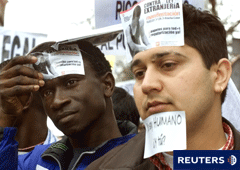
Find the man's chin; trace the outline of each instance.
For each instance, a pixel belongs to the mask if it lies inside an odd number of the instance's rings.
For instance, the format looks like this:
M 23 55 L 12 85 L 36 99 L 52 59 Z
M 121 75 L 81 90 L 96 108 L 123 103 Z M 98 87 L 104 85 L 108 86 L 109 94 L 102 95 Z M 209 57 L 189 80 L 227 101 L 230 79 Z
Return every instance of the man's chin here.
M 84 134 L 87 133 L 86 130 L 86 129 L 82 130 L 72 127 L 73 128 L 69 127 L 68 127 L 68 129 L 61 130 L 65 135 L 71 138 L 76 139 L 81 138 L 82 139 Z

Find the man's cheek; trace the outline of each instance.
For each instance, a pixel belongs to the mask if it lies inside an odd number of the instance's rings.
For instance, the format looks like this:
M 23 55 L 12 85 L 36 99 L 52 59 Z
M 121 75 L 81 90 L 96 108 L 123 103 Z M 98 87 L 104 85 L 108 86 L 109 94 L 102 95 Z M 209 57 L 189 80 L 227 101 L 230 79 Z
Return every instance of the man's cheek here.
M 142 119 L 146 116 L 143 115 L 145 115 L 142 102 L 139 100 L 137 100 L 135 99 L 136 106 L 140 116 Z
M 140 109 L 141 104 L 139 99 L 140 98 L 134 97 L 135 103 L 138 110 Z

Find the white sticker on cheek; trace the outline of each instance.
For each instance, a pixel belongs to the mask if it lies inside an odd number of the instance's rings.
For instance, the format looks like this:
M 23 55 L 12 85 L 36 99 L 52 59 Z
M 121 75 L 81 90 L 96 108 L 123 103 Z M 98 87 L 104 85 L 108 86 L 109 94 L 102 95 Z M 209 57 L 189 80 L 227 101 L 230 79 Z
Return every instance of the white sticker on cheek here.
M 146 129 L 145 139 L 145 143 L 144 158 L 148 158 L 158 153 L 165 152 L 170 152 L 174 150 L 184 150 L 187 148 L 186 139 L 186 119 L 185 112 L 183 111 L 176 111 L 172 112 L 164 112 L 152 115 L 147 118 L 143 121 Z
M 69 74 L 78 74 L 85 75 L 84 66 L 82 55 L 77 45 L 75 44 L 71 44 L 73 45 L 68 45 L 60 46 L 59 50 L 51 53 L 45 53 L 47 52 L 39 53 L 40 52 L 35 53 L 31 53 L 31 55 L 35 56 L 39 59 L 38 60 L 35 64 L 33 64 L 34 69 L 42 73 L 44 77 L 45 80 L 50 79 L 51 79 Z

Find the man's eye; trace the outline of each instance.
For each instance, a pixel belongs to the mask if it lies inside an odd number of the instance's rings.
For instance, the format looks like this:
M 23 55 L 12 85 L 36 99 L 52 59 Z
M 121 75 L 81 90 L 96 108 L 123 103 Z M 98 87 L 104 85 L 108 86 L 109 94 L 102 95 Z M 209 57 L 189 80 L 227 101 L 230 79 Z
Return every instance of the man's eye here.
M 140 79 L 144 77 L 144 71 L 139 71 L 135 72 L 134 76 L 135 76 L 136 79 Z
M 74 80 L 71 80 L 67 81 L 66 85 L 69 86 L 70 86 L 76 83 L 78 81 Z
M 45 98 L 53 94 L 54 93 L 50 90 L 46 90 L 46 92 L 45 90 L 43 94 Z
M 165 69 L 166 70 L 170 70 L 175 68 L 177 64 L 178 63 L 168 62 L 170 63 L 166 63 L 162 64 L 161 68 Z

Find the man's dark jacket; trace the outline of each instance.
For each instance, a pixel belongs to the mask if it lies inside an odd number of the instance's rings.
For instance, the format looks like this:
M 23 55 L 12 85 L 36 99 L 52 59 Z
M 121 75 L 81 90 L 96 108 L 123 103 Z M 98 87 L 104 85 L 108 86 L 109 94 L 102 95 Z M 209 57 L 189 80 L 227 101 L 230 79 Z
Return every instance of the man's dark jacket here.
M 110 151 L 102 157 L 96 160 L 89 165 L 86 169 L 87 170 L 157 170 L 157 169 L 154 164 L 153 165 L 149 159 L 143 159 L 144 152 L 145 138 L 145 132 L 142 132 L 137 135 L 131 139 L 126 143 L 117 147 L 114 149 Z M 231 128 L 233 132 L 234 136 L 234 150 L 240 150 L 240 132 L 237 131 L 230 122 L 223 118 L 223 121 L 228 124 Z
M 19 170 L 44 170 L 63 170 L 68 169 L 69 164 L 72 159 L 73 153 L 73 149 L 68 139 L 68 137 L 64 136 L 63 139 L 55 143 L 47 145 L 39 145 L 35 147 L 33 151 L 32 151 L 27 154 L 18 156 L 17 152 L 18 146 L 18 142 L 14 138 L 16 134 L 17 129 L 13 127 L 5 127 L 7 128 L 0 127 L 0 170 L 14 170 L 18 169 Z M 111 139 L 105 142 L 94 149 L 85 151 L 80 154 L 72 169 L 77 170 L 82 170 L 86 168 L 90 163 L 102 156 L 110 150 L 117 146 L 122 144 L 126 142 L 136 134 L 133 133 L 137 133 L 137 127 L 132 123 L 128 121 L 118 121 L 118 125 L 119 129 L 123 136 L 118 138 Z

